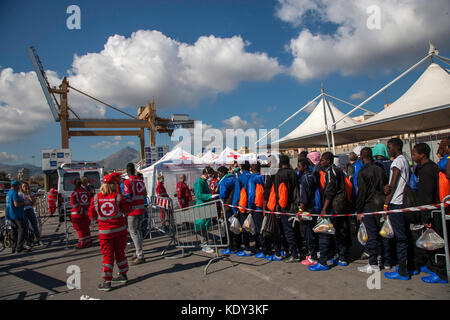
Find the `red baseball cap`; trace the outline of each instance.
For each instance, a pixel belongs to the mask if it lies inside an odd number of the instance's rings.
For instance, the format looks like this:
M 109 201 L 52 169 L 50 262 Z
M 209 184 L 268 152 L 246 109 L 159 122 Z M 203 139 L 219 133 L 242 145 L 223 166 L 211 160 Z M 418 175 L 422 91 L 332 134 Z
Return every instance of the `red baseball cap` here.
M 117 172 L 114 172 L 109 175 L 111 176 L 113 180 L 115 180 L 116 183 L 120 182 L 121 176 L 121 174 Z
M 115 177 L 111 174 L 104 176 L 103 181 L 103 183 L 108 184 L 112 184 L 116 183 L 116 181 Z

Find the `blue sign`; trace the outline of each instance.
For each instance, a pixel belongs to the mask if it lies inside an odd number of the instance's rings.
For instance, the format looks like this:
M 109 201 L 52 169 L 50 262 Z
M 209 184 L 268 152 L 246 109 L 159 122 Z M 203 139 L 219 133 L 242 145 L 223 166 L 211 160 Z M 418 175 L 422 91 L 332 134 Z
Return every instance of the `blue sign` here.
M 64 158 L 64 152 L 60 152 L 62 153 L 57 153 L 57 158 Z
M 56 167 L 57 165 L 57 161 L 50 161 L 50 166 L 52 167 Z

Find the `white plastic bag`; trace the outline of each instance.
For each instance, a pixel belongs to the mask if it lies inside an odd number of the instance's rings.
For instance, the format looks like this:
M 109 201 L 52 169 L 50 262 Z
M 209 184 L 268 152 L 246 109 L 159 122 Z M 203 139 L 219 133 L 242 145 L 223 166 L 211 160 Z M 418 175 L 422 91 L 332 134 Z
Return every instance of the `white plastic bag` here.
M 433 229 L 429 228 L 422 235 L 416 242 L 416 246 L 423 249 L 431 251 L 439 249 L 444 247 L 444 241 Z
M 320 218 L 319 216 L 317 225 L 313 228 L 313 231 L 316 233 L 324 233 L 333 235 L 335 234 L 335 230 L 334 225 L 330 222 L 328 218 L 324 219 L 321 216 Z
M 221 238 L 226 237 L 226 230 L 225 221 L 223 219 L 219 219 L 218 222 L 218 227 L 220 234 Z
M 242 232 L 242 228 L 240 224 L 238 219 L 234 216 L 233 216 L 229 218 L 230 226 L 230 231 L 231 231 L 237 235 L 241 233 Z
M 387 216 L 379 233 L 382 237 L 387 238 L 393 238 L 394 236 L 394 232 L 392 226 L 390 222 L 389 216 Z
M 243 228 L 248 232 L 249 232 L 253 235 L 254 235 L 256 230 L 255 226 L 254 221 L 251 214 L 248 214 L 248 216 L 244 222 L 243 224 Z
M 299 210 L 301 220 L 306 221 L 312 221 L 313 219 L 313 218 L 310 213 L 305 211 L 301 211 Z
M 360 226 L 357 236 L 358 240 L 361 244 L 362 245 L 366 245 L 366 244 L 368 240 L 368 234 L 365 226 L 364 223 L 361 223 Z
M 264 216 L 260 232 L 260 234 L 263 234 L 263 231 L 267 222 L 267 216 Z

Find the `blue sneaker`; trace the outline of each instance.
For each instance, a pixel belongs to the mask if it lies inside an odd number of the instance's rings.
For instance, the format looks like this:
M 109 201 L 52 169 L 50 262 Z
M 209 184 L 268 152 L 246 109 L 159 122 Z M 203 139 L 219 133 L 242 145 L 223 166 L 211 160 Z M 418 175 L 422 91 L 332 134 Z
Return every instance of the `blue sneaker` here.
M 282 256 L 278 256 L 274 254 L 272 257 L 272 261 L 281 261 L 282 260 Z
M 422 277 L 421 280 L 426 283 L 436 283 L 447 284 L 448 282 L 448 280 L 444 280 L 440 278 L 437 274 L 433 273 L 431 273 L 430 276 L 426 277 Z
M 308 270 L 313 271 L 326 271 L 330 269 L 328 265 L 326 265 L 324 266 L 319 263 L 317 263 L 313 265 L 308 267 Z
M 266 255 L 265 257 L 267 261 L 272 261 L 273 256 L 271 255 Z
M 410 276 L 414 276 L 419 274 L 421 272 L 418 270 L 407 270 L 407 271 Z
M 238 252 L 237 251 L 236 256 L 237 256 L 241 257 L 246 256 L 245 251 L 243 250 Z
M 338 265 L 340 266 L 344 266 L 342 267 L 348 266 L 348 262 L 342 260 L 338 260 Z
M 281 255 L 282 257 L 286 257 L 286 252 L 282 251 L 281 250 Z
M 256 258 L 265 258 L 266 257 L 263 252 L 260 252 L 256 254 L 255 257 Z
M 222 254 L 225 255 L 235 254 L 237 252 L 235 251 L 230 251 L 230 249 L 228 248 L 226 249 L 221 251 Z
M 408 277 L 400 275 L 398 272 L 398 266 L 394 272 L 388 272 L 384 273 L 384 276 L 389 279 L 407 280 L 410 280 L 410 275 L 408 275 Z
M 434 272 L 432 272 L 425 266 L 424 266 L 420 268 L 420 272 L 431 274 Z

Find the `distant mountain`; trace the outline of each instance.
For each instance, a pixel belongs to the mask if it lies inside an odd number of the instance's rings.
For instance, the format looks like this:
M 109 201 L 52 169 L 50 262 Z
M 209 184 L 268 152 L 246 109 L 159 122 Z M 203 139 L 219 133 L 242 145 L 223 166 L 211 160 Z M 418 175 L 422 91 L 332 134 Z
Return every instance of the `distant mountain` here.
M 30 176 L 32 176 L 36 174 L 42 174 L 42 168 L 40 167 L 34 166 L 30 164 L 11 165 L 0 163 L 0 172 L 2 171 L 8 174 L 16 175 L 21 168 L 26 168 L 30 170 Z
M 128 162 L 136 163 L 140 161 L 140 155 L 138 151 L 133 148 L 129 147 L 125 147 L 125 148 L 118 151 L 105 159 L 98 162 L 100 164 L 107 170 L 120 169 L 125 169 Z

